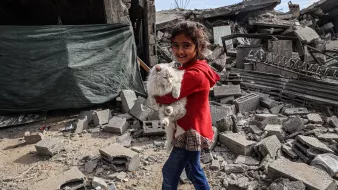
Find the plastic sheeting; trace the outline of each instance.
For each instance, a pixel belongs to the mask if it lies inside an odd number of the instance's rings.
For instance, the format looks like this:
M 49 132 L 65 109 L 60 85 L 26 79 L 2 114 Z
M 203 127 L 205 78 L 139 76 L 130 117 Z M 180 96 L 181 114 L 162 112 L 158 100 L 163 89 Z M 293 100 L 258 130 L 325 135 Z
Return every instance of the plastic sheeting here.
M 142 81 L 137 61 L 136 46 L 131 28 L 127 25 L 115 24 L 117 25 L 91 25 L 69 26 L 0 26 L 0 113 L 44 111 L 60 109 L 81 108 L 96 104 L 100 104 L 111 100 L 117 97 L 120 90 L 126 89 L 130 89 L 140 94 L 146 94 Z

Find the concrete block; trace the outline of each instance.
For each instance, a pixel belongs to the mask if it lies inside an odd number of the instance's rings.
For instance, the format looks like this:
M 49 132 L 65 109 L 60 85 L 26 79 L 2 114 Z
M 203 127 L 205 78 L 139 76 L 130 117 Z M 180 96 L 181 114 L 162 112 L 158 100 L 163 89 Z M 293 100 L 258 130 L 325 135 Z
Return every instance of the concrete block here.
M 333 141 L 338 141 L 338 134 L 332 133 L 325 133 L 327 134 L 322 134 L 318 135 L 318 139 L 326 141 L 335 140 Z
M 239 155 L 236 159 L 235 162 L 235 164 L 244 164 L 250 166 L 258 166 L 260 163 L 261 162 L 251 157 Z
M 332 116 L 329 121 L 330 126 L 335 127 L 333 128 L 338 128 L 338 118 L 336 116 Z
M 112 117 L 111 113 L 109 109 L 104 110 L 98 111 L 97 111 L 94 113 L 92 118 L 95 126 L 97 126 L 107 124 Z
M 31 134 L 28 130 L 26 133 L 25 131 L 24 137 L 26 144 L 34 144 L 40 141 L 44 138 L 44 135 L 41 133 L 33 133 Z
M 140 159 L 138 153 L 126 148 L 121 145 L 117 143 L 114 143 L 114 144 L 99 150 L 103 162 L 107 164 L 115 171 L 132 171 L 137 170 L 140 165 Z
M 160 120 L 159 116 L 159 112 L 157 110 L 153 110 L 153 113 L 148 116 L 147 119 L 149 121 L 156 120 Z
M 122 111 L 125 113 L 129 112 L 132 107 L 133 107 L 135 102 L 137 99 L 135 92 L 131 90 L 123 90 L 122 92 L 121 90 L 120 96 L 122 104 Z
M 225 85 L 223 86 L 218 86 L 214 87 L 214 97 L 217 98 L 221 98 L 229 96 L 240 96 L 241 94 L 241 92 L 240 85 Z
M 127 129 L 129 125 L 129 124 L 125 118 L 118 117 L 114 117 L 109 120 L 108 124 L 104 125 L 103 130 L 104 132 L 115 133 L 122 135 Z
M 270 111 L 272 114 L 276 114 L 280 113 L 281 109 L 285 106 L 281 105 L 277 105 L 279 106 L 276 106 L 270 109 Z
M 306 188 L 303 182 L 301 181 L 291 181 L 288 179 L 281 178 L 276 180 L 268 187 L 268 190 L 285 190 L 283 189 L 290 190 L 306 190 Z
M 296 31 L 295 29 L 294 31 L 297 36 L 301 41 L 306 43 L 310 43 L 314 40 L 319 38 L 320 37 L 317 33 L 316 31 L 311 28 L 307 26 L 304 27 L 300 26 L 295 26 Z
M 250 167 L 245 165 L 239 164 L 228 164 L 224 166 L 224 172 L 228 174 L 233 173 L 242 173 L 246 172 L 249 168 Z
M 71 182 L 82 184 L 83 184 L 83 188 L 85 186 L 85 182 L 86 176 L 76 167 L 72 167 L 71 169 L 60 174 L 38 182 L 30 187 L 28 187 L 28 190 L 44 190 L 49 189 L 47 190 L 52 190 L 63 189 L 60 187 L 66 183 Z
M 290 146 L 284 145 L 282 147 L 282 151 L 288 156 L 292 159 L 296 160 L 296 158 L 297 160 L 299 156 L 294 152 Z
M 277 178 L 283 177 L 288 178 L 291 180 L 295 180 L 302 181 L 305 185 L 307 189 L 312 190 L 335 190 L 337 186 L 334 180 L 324 171 L 314 167 L 308 165 L 303 163 L 298 163 L 289 161 L 285 159 L 279 159 L 269 164 L 268 169 L 268 174 L 270 177 Z
M 271 136 L 276 135 L 278 139 L 282 142 L 284 141 L 285 132 L 283 131 L 282 126 L 283 125 L 275 124 L 269 124 L 263 129 L 268 132 L 268 136 Z
M 137 102 L 135 102 L 134 106 L 132 108 L 129 113 L 141 121 L 146 121 L 148 117 L 150 117 L 153 113 L 155 111 L 150 108 L 141 103 Z
M 213 158 L 211 153 L 209 152 L 207 153 L 205 153 L 201 155 L 201 159 L 200 157 L 202 163 L 206 164 L 212 162 Z
M 94 171 L 98 164 L 98 160 L 96 158 L 95 160 L 91 160 L 87 162 L 86 161 L 85 168 L 85 172 L 88 173 L 92 173 Z
M 76 127 L 76 128 L 74 132 L 76 134 L 82 133 L 84 131 L 82 130 L 86 130 L 88 129 L 88 125 L 90 121 L 91 121 L 93 117 L 94 111 L 90 110 L 92 111 L 81 111 L 77 118 L 76 125 L 75 123 Z
M 254 123 L 256 123 L 256 124 L 259 128 L 264 129 L 267 124 L 279 124 L 278 116 L 273 114 L 256 114 L 254 119 Z
M 314 150 L 321 151 L 323 153 L 333 153 L 333 150 L 332 150 L 323 143 L 316 138 L 314 137 L 305 136 L 301 135 L 298 135 L 295 139 L 296 144 L 297 142 L 301 144 L 305 147 L 310 147 L 308 148 L 314 151 Z
M 219 171 L 220 169 L 220 162 L 217 160 L 212 160 L 212 162 L 209 168 L 211 170 L 215 171 Z
M 233 96 L 230 96 L 222 98 L 220 100 L 221 105 L 222 104 L 232 104 L 235 99 L 235 97 Z
M 229 131 L 231 132 L 233 131 L 233 127 L 234 123 L 231 116 L 226 116 L 226 117 L 221 119 L 221 120 L 216 121 L 216 127 L 220 133 L 221 132 Z
M 117 137 L 116 140 L 118 143 L 125 147 L 129 148 L 131 145 L 132 141 L 132 137 L 130 132 L 128 132 L 122 135 Z
M 258 125 L 251 125 L 249 126 L 251 130 L 254 134 L 261 135 L 265 132 L 258 127 L 256 126 Z
M 253 147 L 256 142 L 245 139 L 247 138 L 243 135 L 242 135 L 234 133 L 220 133 L 219 136 L 219 142 L 223 144 L 227 147 L 234 153 L 238 155 L 251 155 L 253 148 Z
M 269 98 L 265 99 L 263 99 L 260 101 L 260 105 L 265 108 L 269 108 L 270 109 L 274 107 L 278 106 L 278 102 Z
M 300 131 L 304 129 L 305 129 L 305 127 L 302 120 L 297 116 L 293 117 L 289 117 L 286 121 L 283 122 L 282 127 L 283 130 L 289 133 L 292 133 Z
M 252 93 L 247 95 L 246 95 L 236 99 L 234 101 L 237 111 L 238 112 L 247 112 L 255 110 L 259 107 L 260 98 L 259 95 Z
M 143 124 L 143 132 L 144 130 L 143 134 L 146 136 L 153 136 L 164 135 L 165 133 L 165 129 L 161 124 L 159 120 L 154 120 L 156 121 L 144 121 Z
M 234 111 L 232 107 L 230 106 L 220 106 L 211 104 L 210 107 L 211 114 L 212 118 L 212 122 L 213 126 L 216 126 L 216 122 L 226 117 L 227 116 L 233 115 L 234 113 Z
M 269 155 L 273 158 L 276 158 L 277 156 L 277 152 L 281 147 L 282 146 L 276 135 L 272 135 L 274 136 L 267 137 L 263 139 L 258 143 L 256 144 L 254 148 L 257 153 L 263 157 Z
M 307 120 L 308 118 L 309 123 L 322 124 L 323 122 L 323 121 L 319 114 L 313 113 L 307 115 Z
M 290 115 L 288 116 L 293 115 L 305 115 L 309 114 L 309 110 L 308 112 L 307 108 L 287 108 L 284 110 L 284 114 L 286 115 Z
M 35 147 L 38 155 L 45 156 L 52 156 L 65 149 L 63 143 L 59 142 L 59 140 L 52 138 L 47 138 L 47 137 L 43 139 L 36 144 Z

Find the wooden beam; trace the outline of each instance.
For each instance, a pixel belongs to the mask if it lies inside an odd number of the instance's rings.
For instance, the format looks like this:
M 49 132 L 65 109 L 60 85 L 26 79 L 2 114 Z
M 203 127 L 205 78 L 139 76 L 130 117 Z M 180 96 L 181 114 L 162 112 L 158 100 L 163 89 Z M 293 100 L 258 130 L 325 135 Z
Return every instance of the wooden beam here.
M 150 69 L 138 56 L 137 59 L 140 65 L 145 71 L 150 72 Z

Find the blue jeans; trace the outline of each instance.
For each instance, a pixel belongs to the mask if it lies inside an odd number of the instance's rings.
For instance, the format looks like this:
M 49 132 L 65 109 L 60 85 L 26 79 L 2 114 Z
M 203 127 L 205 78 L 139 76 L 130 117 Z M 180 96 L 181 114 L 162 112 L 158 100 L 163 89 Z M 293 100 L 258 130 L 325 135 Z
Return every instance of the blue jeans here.
M 168 159 L 164 165 L 162 171 L 163 177 L 162 190 L 177 190 L 178 185 L 181 173 L 185 167 L 185 169 L 188 178 L 193 184 L 196 190 L 210 190 L 210 188 L 206 177 L 200 164 L 200 151 L 188 151 L 184 149 L 180 148 L 174 147 Z

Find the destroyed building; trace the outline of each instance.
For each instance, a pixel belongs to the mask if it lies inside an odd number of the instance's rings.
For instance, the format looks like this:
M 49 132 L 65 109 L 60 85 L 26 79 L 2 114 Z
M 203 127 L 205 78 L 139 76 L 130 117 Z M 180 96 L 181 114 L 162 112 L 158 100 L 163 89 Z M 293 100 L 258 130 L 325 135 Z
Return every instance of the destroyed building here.
M 139 67 L 137 60 L 151 67 L 155 64 L 174 60 L 170 52 L 169 36 L 171 27 L 181 20 L 192 20 L 205 24 L 211 43 L 206 57 L 210 65 L 222 78 L 210 91 L 210 108 L 214 133 L 214 143 L 209 150 L 202 150 L 201 161 L 212 189 L 248 190 L 257 189 L 337 190 L 338 168 L 338 84 L 337 77 L 338 53 L 336 12 L 338 4 L 335 0 L 321 0 L 302 10 L 296 2 L 288 2 L 289 12 L 283 12 L 273 10 L 282 0 L 248 0 L 232 5 L 213 9 L 199 10 L 174 9 L 155 12 L 154 1 L 120 1 L 110 0 L 77 2 L 73 1 L 0 1 L 0 27 L 6 28 L 0 35 L 0 44 L 7 44 L 0 47 L 0 73 L 7 73 L 6 77 L 0 74 L 0 114 L 0 189 L 141 189 L 161 189 L 162 174 L 161 169 L 168 156 L 165 152 L 165 132 L 159 121 L 157 111 L 147 106 L 141 71 L 144 79 L 147 67 Z M 179 185 L 184 189 L 194 189 L 183 171 Z M 45 54 L 54 55 L 47 59 Z M 107 62 L 107 56 L 114 64 Z

